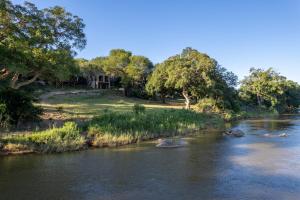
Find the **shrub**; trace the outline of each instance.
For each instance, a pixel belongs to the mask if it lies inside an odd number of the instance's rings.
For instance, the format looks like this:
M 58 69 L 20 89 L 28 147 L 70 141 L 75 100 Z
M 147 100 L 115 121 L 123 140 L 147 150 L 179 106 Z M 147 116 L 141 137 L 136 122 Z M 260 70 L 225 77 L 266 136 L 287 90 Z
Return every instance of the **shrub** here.
M 196 104 L 195 109 L 200 112 L 211 113 L 217 113 L 221 112 L 222 109 L 220 107 L 215 99 L 209 98 L 206 98 L 202 99 Z
M 59 112 L 62 112 L 63 110 L 63 106 L 59 106 L 57 108 L 56 106 L 56 110 Z
M 137 104 L 134 104 L 133 108 L 132 108 L 134 113 L 136 114 L 145 113 L 145 106 L 141 104 L 135 103 Z
M 24 92 L 8 88 L 7 88 L 0 91 L 0 123 L 1 127 L 6 127 L 11 125 L 15 125 L 21 122 L 31 121 L 38 120 L 40 115 L 42 111 L 40 107 L 35 107 L 33 104 L 34 99 L 30 96 Z
M 2 103 L 0 103 L 0 127 L 5 127 L 5 128 L 9 126 L 10 118 L 9 113 L 8 115 L 6 104 Z

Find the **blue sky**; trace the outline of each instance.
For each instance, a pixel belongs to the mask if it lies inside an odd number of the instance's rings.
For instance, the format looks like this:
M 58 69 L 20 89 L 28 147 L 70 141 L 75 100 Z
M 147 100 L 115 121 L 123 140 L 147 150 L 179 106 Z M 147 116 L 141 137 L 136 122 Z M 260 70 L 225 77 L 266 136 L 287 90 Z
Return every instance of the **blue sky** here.
M 160 62 L 169 57 L 180 52 L 184 47 L 192 47 L 213 57 L 223 66 L 237 74 L 241 78 L 248 73 L 249 67 L 260 67 L 265 68 L 272 67 L 291 79 L 300 83 L 300 0 L 29 0 L 41 8 L 57 5 L 63 6 L 69 11 L 83 18 L 86 25 L 85 31 L 88 43 L 85 49 L 79 53 L 78 57 L 90 58 L 107 55 L 110 49 L 117 48 L 123 48 L 131 51 L 135 54 L 147 56 L 155 63 Z M 13 0 L 14 3 L 23 3 L 23 0 Z

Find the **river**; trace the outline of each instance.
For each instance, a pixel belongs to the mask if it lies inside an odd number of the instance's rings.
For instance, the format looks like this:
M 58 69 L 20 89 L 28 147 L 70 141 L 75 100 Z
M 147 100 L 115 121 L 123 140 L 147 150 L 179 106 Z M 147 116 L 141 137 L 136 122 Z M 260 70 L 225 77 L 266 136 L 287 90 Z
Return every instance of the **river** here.
M 33 155 L 0 157 L 0 199 L 6 200 L 23 199 L 46 199 L 79 199 L 112 200 L 181 199 L 191 200 L 196 199 L 247 199 L 298 200 L 300 196 L 300 115 L 286 115 L 279 118 L 259 120 L 250 120 L 242 121 L 234 125 L 245 132 L 247 136 L 240 138 L 225 137 L 219 132 L 211 132 L 202 134 L 198 136 L 185 138 L 188 143 L 186 147 L 174 149 L 157 149 L 154 142 L 146 142 L 119 148 L 105 149 L 98 149 L 69 153 L 46 155 Z M 287 133 L 289 137 L 262 137 L 266 133 L 276 135 L 282 133 Z

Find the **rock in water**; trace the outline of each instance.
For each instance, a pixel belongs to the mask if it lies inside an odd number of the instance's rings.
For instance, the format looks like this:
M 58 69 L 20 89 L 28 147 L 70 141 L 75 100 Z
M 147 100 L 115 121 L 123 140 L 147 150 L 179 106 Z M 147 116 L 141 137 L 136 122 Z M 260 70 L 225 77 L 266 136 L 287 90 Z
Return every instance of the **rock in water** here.
M 245 134 L 242 130 L 238 129 L 231 129 L 233 130 L 226 131 L 225 134 L 230 136 L 239 137 L 243 137 Z
M 156 147 L 163 148 L 172 148 L 181 147 L 187 144 L 184 140 L 180 139 L 160 139 L 158 140 L 159 144 L 156 145 Z
M 283 134 L 279 134 L 279 137 L 287 137 L 289 135 L 285 133 L 281 133 Z

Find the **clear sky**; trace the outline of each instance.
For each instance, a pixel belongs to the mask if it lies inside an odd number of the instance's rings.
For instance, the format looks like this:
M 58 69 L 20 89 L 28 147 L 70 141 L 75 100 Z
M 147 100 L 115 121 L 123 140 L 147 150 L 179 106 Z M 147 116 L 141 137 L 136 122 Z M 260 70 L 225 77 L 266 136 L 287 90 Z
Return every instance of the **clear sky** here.
M 220 64 L 237 74 L 241 78 L 247 74 L 250 67 L 260 67 L 265 68 L 272 67 L 291 79 L 300 83 L 300 0 L 29 0 L 41 8 L 57 5 L 63 6 L 69 11 L 81 17 L 86 25 L 87 46 L 83 51 L 79 52 L 78 57 L 90 58 L 107 55 L 110 49 L 117 48 L 123 48 L 131 51 L 135 54 L 146 56 L 155 63 L 160 62 L 172 55 L 179 53 L 184 47 L 191 47 L 206 53 L 217 60 Z M 14 3 L 22 3 L 24 0 L 13 0 Z

